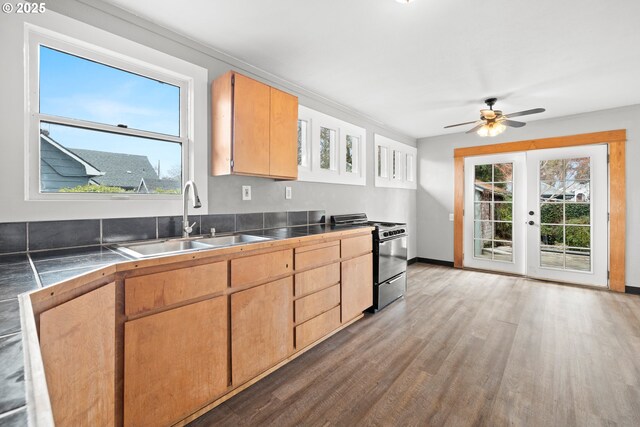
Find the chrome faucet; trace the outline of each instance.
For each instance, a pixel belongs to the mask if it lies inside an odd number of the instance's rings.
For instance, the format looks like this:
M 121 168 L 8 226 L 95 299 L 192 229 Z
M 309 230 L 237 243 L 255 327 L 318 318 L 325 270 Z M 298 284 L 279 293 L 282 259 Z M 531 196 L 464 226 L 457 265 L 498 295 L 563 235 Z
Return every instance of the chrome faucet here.
M 197 223 L 189 224 L 188 215 L 188 198 L 189 188 L 193 189 L 192 190 L 192 197 L 191 197 L 194 208 L 201 208 L 201 203 L 199 198 L 196 183 L 190 180 L 186 182 L 186 183 L 183 189 L 183 238 L 189 238 L 190 233 L 193 231 L 193 226 Z

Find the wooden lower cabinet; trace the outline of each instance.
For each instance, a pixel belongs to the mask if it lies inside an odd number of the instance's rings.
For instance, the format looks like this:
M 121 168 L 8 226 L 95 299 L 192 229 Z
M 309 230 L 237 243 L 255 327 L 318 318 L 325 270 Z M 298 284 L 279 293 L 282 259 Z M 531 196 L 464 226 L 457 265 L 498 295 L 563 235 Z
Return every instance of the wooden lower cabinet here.
M 243 291 L 231 294 L 231 348 L 232 370 L 232 385 L 236 387 L 253 378 L 285 359 L 293 353 L 293 281 L 292 276 Z
M 341 269 L 342 273 L 341 286 L 341 296 L 342 318 L 343 323 L 351 320 L 373 305 L 373 277 L 372 254 L 371 253 L 342 262 Z
M 115 319 L 116 312 L 115 295 L 115 283 L 110 283 L 42 313 L 40 317 L 40 344 L 43 363 L 46 368 L 46 379 L 54 419 L 56 426 L 113 426 L 115 422 Z
M 218 297 L 134 320 L 125 323 L 124 422 L 124 426 L 157 426 L 170 425 L 184 418 L 226 392 L 228 388 L 228 325 L 227 297 Z
M 340 325 L 340 307 L 336 306 L 336 307 L 309 320 L 295 327 L 296 345 L 296 349 L 301 349 L 322 338 L 339 327 Z

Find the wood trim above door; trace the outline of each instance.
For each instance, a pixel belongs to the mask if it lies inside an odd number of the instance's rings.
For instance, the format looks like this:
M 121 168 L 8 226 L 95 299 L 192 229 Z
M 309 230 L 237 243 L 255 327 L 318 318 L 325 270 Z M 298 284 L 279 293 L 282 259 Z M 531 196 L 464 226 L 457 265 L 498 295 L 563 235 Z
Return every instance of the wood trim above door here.
M 625 259 L 626 235 L 626 182 L 625 161 L 626 129 L 608 131 L 540 139 L 527 140 L 488 145 L 458 148 L 454 150 L 454 267 L 463 269 L 463 224 L 464 202 L 464 158 L 472 156 L 516 152 L 524 152 L 533 150 L 595 144 L 608 144 L 609 158 L 609 211 L 610 215 L 609 230 L 609 289 L 618 292 L 625 292 L 625 276 L 626 272 Z

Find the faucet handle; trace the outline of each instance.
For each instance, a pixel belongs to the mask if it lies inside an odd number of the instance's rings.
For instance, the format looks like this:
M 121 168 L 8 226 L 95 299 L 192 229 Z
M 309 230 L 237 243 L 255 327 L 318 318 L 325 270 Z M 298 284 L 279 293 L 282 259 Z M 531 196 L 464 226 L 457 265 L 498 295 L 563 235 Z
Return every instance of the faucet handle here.
M 187 224 L 184 229 L 187 233 L 191 233 L 193 230 L 193 226 L 195 226 L 196 222 L 192 223 L 194 224 L 189 225 L 188 221 Z

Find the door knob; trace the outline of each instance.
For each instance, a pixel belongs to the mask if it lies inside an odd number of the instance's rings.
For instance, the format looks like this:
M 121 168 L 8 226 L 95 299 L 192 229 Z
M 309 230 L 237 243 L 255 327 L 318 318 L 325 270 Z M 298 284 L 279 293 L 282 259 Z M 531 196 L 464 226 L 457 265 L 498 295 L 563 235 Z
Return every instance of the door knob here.
M 534 225 L 534 221 L 530 220 L 532 221 L 528 221 L 528 225 Z

